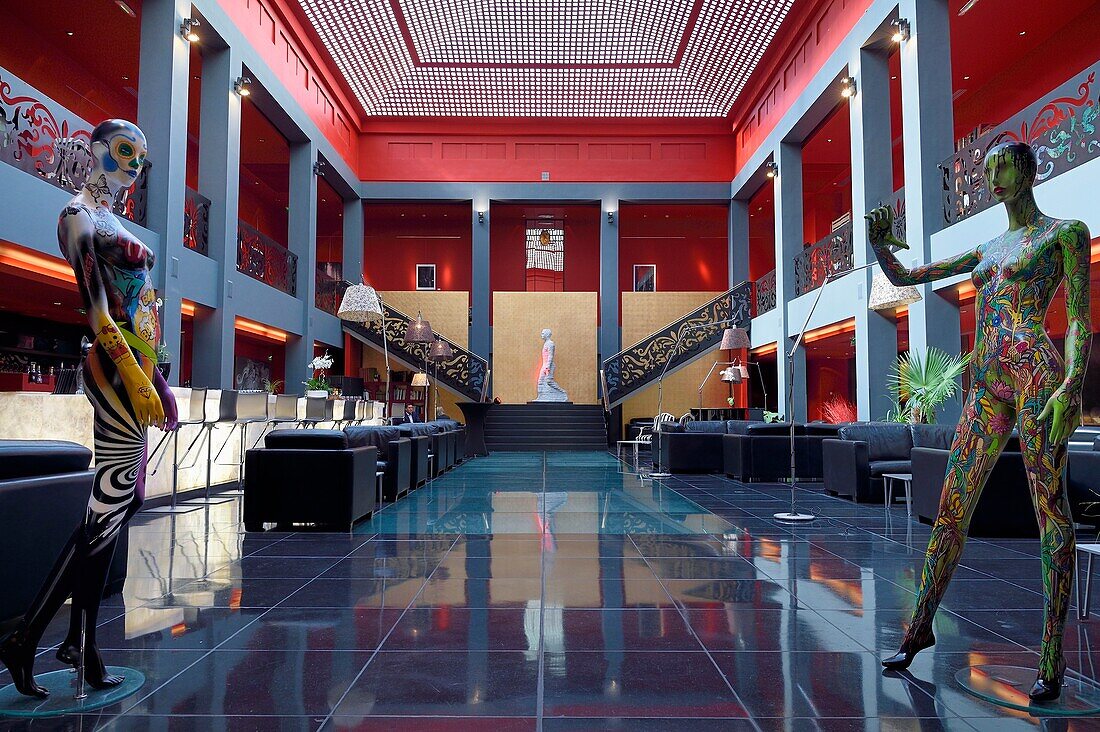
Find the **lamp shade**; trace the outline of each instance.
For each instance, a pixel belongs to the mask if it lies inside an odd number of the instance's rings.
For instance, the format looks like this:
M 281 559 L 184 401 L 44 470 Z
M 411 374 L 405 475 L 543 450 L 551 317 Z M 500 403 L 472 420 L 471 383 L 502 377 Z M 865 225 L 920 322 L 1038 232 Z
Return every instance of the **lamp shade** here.
M 408 322 L 404 339 L 405 343 L 430 343 L 434 341 L 435 337 L 430 325 L 430 322 L 423 319 L 419 311 L 416 320 Z
M 429 383 L 427 374 L 423 372 L 415 373 L 410 386 L 417 387 L 427 387 Z
M 751 347 L 751 340 L 746 330 L 741 328 L 728 328 L 723 331 L 723 335 L 720 350 L 726 350 L 745 349 Z
M 363 284 L 349 286 L 343 296 L 337 315 L 343 320 L 362 323 L 376 321 L 382 319 L 382 306 L 379 296 L 373 287 Z
M 871 291 L 868 301 L 868 308 L 875 311 L 891 310 L 917 302 L 923 299 L 915 286 L 895 286 L 884 273 L 878 272 L 873 276 Z
M 742 376 L 738 366 L 731 366 L 721 371 L 721 380 L 728 383 L 737 384 L 742 383 Z
M 453 350 L 448 342 L 438 338 L 431 346 L 429 353 L 429 358 L 434 361 L 443 361 L 453 357 Z

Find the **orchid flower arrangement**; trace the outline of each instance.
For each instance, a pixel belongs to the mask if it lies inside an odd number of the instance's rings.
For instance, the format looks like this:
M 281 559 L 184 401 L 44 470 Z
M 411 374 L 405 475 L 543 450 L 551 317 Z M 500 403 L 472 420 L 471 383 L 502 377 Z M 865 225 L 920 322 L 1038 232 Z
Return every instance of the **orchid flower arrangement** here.
M 308 364 L 307 369 L 313 374 L 308 380 L 302 383 L 310 390 L 322 390 L 331 393 L 333 389 L 331 385 L 327 382 L 326 371 L 332 367 L 334 362 L 333 358 L 327 350 L 324 355 L 316 357 Z

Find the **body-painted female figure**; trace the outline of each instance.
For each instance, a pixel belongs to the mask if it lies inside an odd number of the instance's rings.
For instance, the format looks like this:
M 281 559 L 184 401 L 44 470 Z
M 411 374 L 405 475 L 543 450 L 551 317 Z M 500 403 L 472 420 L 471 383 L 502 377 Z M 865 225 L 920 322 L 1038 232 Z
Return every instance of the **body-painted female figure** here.
M 20 693 L 44 698 L 49 693 L 34 682 L 32 666 L 39 640 L 50 621 L 70 594 L 73 598 L 68 634 L 56 653 L 59 660 L 76 666 L 83 657 L 87 682 L 97 689 L 119 684 L 123 678 L 107 674 L 94 639 L 99 605 L 120 530 L 142 505 L 147 456 L 146 427 L 175 428 L 176 414 L 174 398 L 156 367 L 156 346 L 160 341 L 159 313 L 151 276 L 154 254 L 122 225 L 111 211 L 118 192 L 134 184 L 146 158 L 146 138 L 136 126 L 123 120 L 108 120 L 95 127 L 90 146 L 96 164 L 83 189 L 69 202 L 59 217 L 58 238 L 62 253 L 73 268 L 96 342 L 83 365 L 84 390 L 94 409 L 95 477 L 87 511 L 16 630 L 0 643 L 0 660 L 7 666 Z M 82 623 L 85 631 L 83 648 L 80 643 Z
M 1038 676 L 1029 696 L 1039 702 L 1059 697 L 1065 666 L 1061 643 L 1076 565 L 1073 526 L 1063 480 L 1067 439 L 1080 423 L 1081 395 L 1091 338 L 1089 285 L 1090 235 L 1082 222 L 1049 218 L 1038 209 L 1032 192 L 1037 167 L 1035 154 L 1026 143 L 1004 143 L 989 150 L 985 168 L 986 185 L 994 198 L 1007 204 L 1009 230 L 975 249 L 945 260 L 909 270 L 899 262 L 888 247 L 907 248 L 891 234 L 892 213 L 881 208 L 868 215 L 870 241 L 889 279 L 897 285 L 924 283 L 971 271 L 976 291 L 976 337 L 970 368 L 971 384 L 951 449 L 938 515 L 932 530 L 913 618 L 898 652 L 881 663 L 889 669 L 907 669 L 916 653 L 934 644 L 932 619 L 961 556 L 969 524 L 987 478 L 1016 425 L 1041 537 L 1045 619 Z M 1065 363 L 1044 330 L 1047 308 L 1065 280 L 1068 326 L 1065 343 Z

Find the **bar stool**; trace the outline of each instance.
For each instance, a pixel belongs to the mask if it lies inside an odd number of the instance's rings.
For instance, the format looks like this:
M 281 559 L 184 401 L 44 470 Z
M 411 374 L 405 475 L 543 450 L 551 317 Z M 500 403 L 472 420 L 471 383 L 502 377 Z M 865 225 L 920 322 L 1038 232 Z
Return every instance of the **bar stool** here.
M 304 418 L 300 422 L 300 426 L 308 428 L 315 428 L 318 424 L 333 421 L 334 402 L 326 397 L 306 397 L 305 414 Z
M 234 390 L 222 389 L 219 394 L 218 416 L 214 419 L 206 419 L 203 424 L 203 430 L 207 432 L 206 440 L 207 452 L 206 480 L 205 484 L 204 497 L 200 499 L 192 499 L 184 503 L 193 505 L 218 504 L 232 499 L 219 497 L 211 499 L 210 492 L 212 473 L 212 467 L 216 458 L 212 453 L 213 431 L 218 424 L 233 424 L 236 419 L 236 408 L 238 392 Z M 227 442 L 232 436 L 232 431 L 218 452 L 218 456 Z
M 171 502 L 170 506 L 164 506 L 148 509 L 149 513 L 181 513 L 197 510 L 198 506 L 177 505 L 178 483 L 178 473 L 182 460 L 187 457 L 194 445 L 204 435 L 204 430 L 200 429 L 181 457 L 178 451 L 178 438 L 179 432 L 184 426 L 201 425 L 205 423 L 206 411 L 205 407 L 208 389 L 204 387 L 200 388 L 191 387 L 188 410 L 186 419 L 179 419 L 177 429 L 170 433 L 172 439 L 173 453 L 172 469 Z M 154 476 L 159 469 L 160 460 L 151 472 L 150 477 Z
M 248 393 L 239 393 L 236 406 L 236 416 L 234 429 L 240 428 L 240 449 L 238 467 L 238 492 L 243 486 L 245 455 L 247 448 L 247 430 L 249 424 L 266 424 L 269 420 L 269 401 L 267 392 L 252 392 Z M 262 438 L 264 429 L 253 446 L 257 445 Z
M 363 423 L 363 421 L 369 418 L 368 414 L 372 414 L 371 402 L 365 399 L 361 399 L 355 402 L 355 407 L 356 405 L 354 424 L 359 425 Z
M 283 425 L 297 425 L 300 421 L 298 415 L 298 403 L 299 397 L 295 394 L 279 394 L 275 396 L 274 411 L 269 417 L 265 432 L 268 428 L 275 429 Z M 261 433 L 262 438 L 265 433 Z
M 340 429 L 345 426 L 349 426 L 355 422 L 359 409 L 358 405 L 362 400 L 354 398 L 344 398 L 342 401 L 342 410 L 340 418 L 334 421 L 334 429 Z

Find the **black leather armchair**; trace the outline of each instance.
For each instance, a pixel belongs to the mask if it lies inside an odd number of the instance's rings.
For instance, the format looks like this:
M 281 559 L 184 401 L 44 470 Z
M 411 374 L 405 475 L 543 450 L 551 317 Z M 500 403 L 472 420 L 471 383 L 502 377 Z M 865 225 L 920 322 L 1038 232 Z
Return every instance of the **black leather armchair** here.
M 1013 436 L 995 465 L 980 498 L 970 525 L 969 535 L 979 537 L 1038 537 L 1038 529 L 1023 462 L 1017 438 Z M 950 453 L 949 449 L 915 447 L 912 451 L 912 511 L 923 523 L 933 523 L 937 515 Z
M 732 433 L 723 438 L 724 471 L 728 476 L 743 482 L 771 482 L 786 480 L 790 474 L 790 423 L 751 423 L 739 433 Z M 799 479 L 806 480 L 816 479 L 811 473 L 812 468 L 807 450 L 808 445 L 805 425 L 795 424 L 796 466 L 799 472 Z
M 286 524 L 299 523 L 351 529 L 356 522 L 373 514 L 376 508 L 376 484 L 377 448 L 373 446 L 351 447 L 346 433 L 336 430 L 276 430 L 265 436 L 265 448 L 247 450 L 244 492 L 244 522 L 247 531 L 261 531 L 264 523 Z
M 691 421 L 683 425 L 671 422 L 661 423 L 661 434 L 653 436 L 654 442 L 659 441 L 659 465 L 663 470 L 673 473 L 704 473 L 721 472 L 723 467 L 722 448 L 722 438 L 726 433 L 727 427 L 725 421 Z
M 433 451 L 433 437 L 429 432 L 428 425 L 421 423 L 404 423 L 397 426 L 402 437 L 408 439 L 411 443 L 411 462 L 410 466 L 411 482 L 411 489 L 417 488 L 426 483 L 429 473 L 429 454 L 438 454 Z
M 949 449 L 956 425 L 913 425 L 889 422 L 873 422 L 841 426 L 835 439 L 825 438 L 821 444 L 825 490 L 830 494 L 851 498 L 857 502 L 868 501 L 882 501 L 884 497 L 882 477 L 885 473 L 912 473 L 911 452 L 915 446 L 943 449 Z
M 60 441 L 0 440 L 0 557 L 5 558 L 0 564 L 0 626 L 19 617 L 27 610 L 59 555 L 84 517 L 95 472 L 89 469 L 92 452 L 79 444 Z M 128 551 L 128 531 L 123 527 L 108 575 L 104 596 L 120 592 L 126 578 Z
M 408 493 L 412 486 L 412 442 L 401 434 L 398 427 L 382 425 L 348 426 L 343 431 L 348 437 L 349 446 L 355 447 L 366 446 L 375 446 L 378 451 L 378 470 L 384 472 L 383 481 L 383 495 L 385 501 L 394 501 Z

